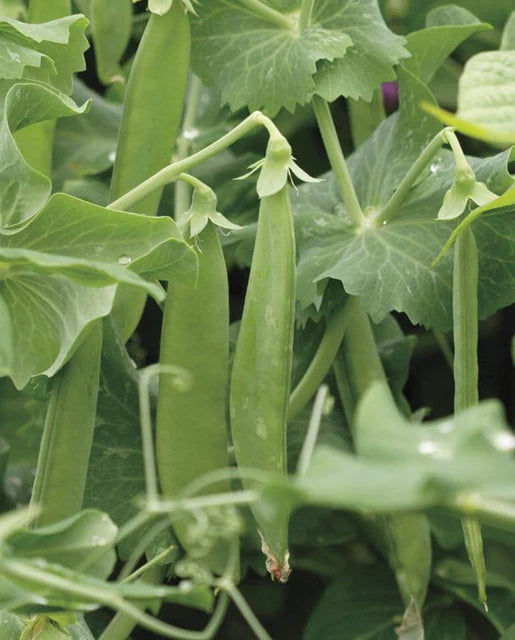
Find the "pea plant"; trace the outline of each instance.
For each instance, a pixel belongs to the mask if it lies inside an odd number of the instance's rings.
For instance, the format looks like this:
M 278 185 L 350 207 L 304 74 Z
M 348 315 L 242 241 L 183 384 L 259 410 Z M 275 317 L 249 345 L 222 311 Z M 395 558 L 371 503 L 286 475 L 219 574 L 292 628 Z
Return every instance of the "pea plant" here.
M 508 423 L 513 397 L 511 304 L 515 301 L 515 180 L 510 171 L 515 133 L 515 18 L 512 0 L 457 0 L 455 4 L 426 0 L 0 0 L 0 639 L 9 640 L 243 639 L 276 640 L 509 640 L 515 638 L 515 437 Z

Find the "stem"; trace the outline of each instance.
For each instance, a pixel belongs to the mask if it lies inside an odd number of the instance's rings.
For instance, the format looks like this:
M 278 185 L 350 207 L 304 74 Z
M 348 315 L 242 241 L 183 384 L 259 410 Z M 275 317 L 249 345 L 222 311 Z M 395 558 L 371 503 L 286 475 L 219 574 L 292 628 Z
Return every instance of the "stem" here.
M 312 457 L 318 436 L 322 417 L 329 390 L 326 384 L 319 388 L 314 404 L 307 432 L 299 458 L 296 471 L 297 476 L 301 476 L 305 475 Z
M 453 361 L 454 357 L 453 352 L 445 335 L 442 331 L 433 330 L 433 334 L 437 343 L 438 344 L 446 362 L 449 366 L 452 371 L 453 368 Z
M 240 4 L 254 14 L 269 23 L 281 29 L 291 30 L 295 27 L 295 23 L 293 19 L 274 9 L 264 4 L 259 0 L 240 0 Z
M 465 494 L 457 497 L 452 507 L 461 512 L 464 516 L 476 518 L 503 529 L 510 532 L 515 532 L 515 505 L 486 497 L 479 494 Z
M 259 499 L 259 492 L 251 490 L 237 491 L 228 493 L 224 493 L 177 500 L 162 500 L 150 506 L 149 512 L 153 514 L 166 514 L 175 511 L 191 511 L 197 509 L 202 509 L 228 505 L 247 505 Z
M 177 160 L 183 160 L 188 154 L 190 150 L 192 137 L 187 134 L 194 131 L 196 116 L 202 92 L 202 84 L 199 78 L 192 74 L 186 105 L 182 130 L 182 135 L 178 138 L 177 145 Z M 190 190 L 187 184 L 180 182 L 175 185 L 174 202 L 174 216 L 177 222 L 188 209 L 190 197 Z
M 231 582 L 226 579 L 220 579 L 217 583 L 220 588 L 228 594 L 256 636 L 260 640 L 272 640 L 271 637 L 261 624 L 250 607 L 238 588 Z
M 310 26 L 315 0 L 302 0 L 299 18 L 298 27 L 299 32 L 302 33 Z
M 417 179 L 430 162 L 434 156 L 446 141 L 446 136 L 450 129 L 443 129 L 431 140 L 403 179 L 398 188 L 391 197 L 376 219 L 377 224 L 385 223 L 392 220 L 396 217 L 401 206 L 406 199 L 410 190 Z
M 192 155 L 169 165 L 135 187 L 119 198 L 110 203 L 107 208 L 112 209 L 125 210 L 129 207 L 154 191 L 177 179 L 177 176 L 210 158 L 233 144 L 258 126 L 265 126 L 271 135 L 275 135 L 279 132 L 272 121 L 258 111 L 254 112 L 229 132 L 216 141 Z
M 102 326 L 100 321 L 96 321 L 68 364 L 55 376 L 41 443 L 31 503 L 42 510 L 36 521 L 37 527 L 53 523 L 72 515 L 81 510 L 95 423 L 99 379 L 102 338 Z
M 288 410 L 288 421 L 293 420 L 305 407 L 314 395 L 328 373 L 340 347 L 345 332 L 347 328 L 350 314 L 353 305 L 357 304 L 357 298 L 349 298 L 331 313 L 328 319 L 326 329 L 315 355 L 304 375 L 290 395 Z
M 337 184 L 345 204 L 348 213 L 351 220 L 356 227 L 362 227 L 366 221 L 356 194 L 338 138 L 335 126 L 328 103 L 319 96 L 314 95 L 312 102 L 318 124 L 329 160 L 336 179 Z
M 147 570 L 157 565 L 167 558 L 173 551 L 177 549 L 177 545 L 170 545 L 169 547 L 141 566 L 136 570 L 122 580 L 120 581 L 123 583 L 127 583 L 133 581 L 144 574 Z
M 454 404 L 455 414 L 478 404 L 478 362 L 477 358 L 478 336 L 478 259 L 476 242 L 472 230 L 466 227 L 457 237 L 454 258 L 453 291 L 454 357 L 454 371 L 455 389 Z M 486 606 L 486 572 L 480 524 L 476 518 L 469 517 L 462 520 L 466 550 L 476 576 L 479 600 Z

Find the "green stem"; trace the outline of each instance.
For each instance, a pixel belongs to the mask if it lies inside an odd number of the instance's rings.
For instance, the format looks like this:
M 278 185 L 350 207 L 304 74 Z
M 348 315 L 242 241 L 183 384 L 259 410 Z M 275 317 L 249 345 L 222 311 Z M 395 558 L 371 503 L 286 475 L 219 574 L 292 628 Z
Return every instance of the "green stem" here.
M 468 518 L 478 519 L 493 526 L 498 527 L 509 532 L 515 532 L 515 505 L 486 497 L 479 494 L 464 494 L 457 497 L 452 507 L 456 509 Z
M 269 23 L 281 29 L 292 30 L 295 26 L 295 21 L 291 18 L 261 2 L 260 0 L 240 0 L 240 4 L 254 14 Z
M 334 123 L 328 103 L 319 96 L 314 96 L 312 102 L 318 124 L 329 160 L 350 219 L 356 227 L 362 227 L 366 221 L 356 194 L 340 144 Z
M 296 474 L 299 476 L 305 475 L 312 457 L 316 444 L 321 422 L 329 391 L 327 385 L 324 385 L 319 388 L 314 404 L 307 432 L 297 464 Z
M 348 323 L 350 313 L 353 305 L 357 304 L 357 298 L 349 298 L 331 313 L 327 321 L 326 329 L 315 355 L 304 375 L 290 395 L 288 410 L 288 421 L 293 420 L 305 407 L 314 395 L 328 373 L 341 345 Z
M 257 127 L 264 126 L 271 135 L 281 135 L 271 120 L 259 112 L 254 112 L 225 135 L 203 149 L 188 157 L 173 163 L 164 168 L 108 205 L 109 209 L 125 210 L 154 191 L 177 179 L 178 175 L 187 171 L 229 147 Z
M 259 498 L 259 492 L 251 490 L 244 490 L 225 493 L 215 494 L 193 498 L 186 498 L 175 500 L 162 500 L 151 505 L 148 511 L 153 515 L 170 513 L 176 511 L 192 511 L 198 509 L 202 509 L 230 505 L 247 505 L 257 501 Z
M 165 560 L 173 551 L 177 549 L 177 545 L 170 545 L 169 547 L 141 566 L 136 570 L 122 580 L 120 582 L 127 583 L 133 581 L 141 576 L 149 569 L 159 564 Z
M 182 160 L 187 157 L 191 147 L 191 142 L 195 128 L 195 124 L 196 116 L 202 92 L 202 84 L 198 76 L 192 75 L 186 105 L 182 130 L 182 135 L 178 138 L 177 145 L 177 152 L 176 156 L 177 160 Z M 174 200 L 174 217 L 178 223 L 181 217 L 187 210 L 189 206 L 190 196 L 190 190 L 187 184 L 180 182 L 175 185 Z
M 477 357 L 478 337 L 478 258 L 476 242 L 472 231 L 469 226 L 459 234 L 456 241 L 454 260 L 453 291 L 454 353 L 454 373 L 455 389 L 454 404 L 455 414 L 478 404 L 478 361 Z M 476 576 L 479 600 L 486 606 L 486 572 L 480 523 L 475 517 L 467 517 L 462 521 L 466 550 Z
M 299 32 L 302 33 L 310 26 L 315 0 L 302 0 L 299 17 L 298 28 Z
M 50 402 L 48 406 L 31 502 L 40 508 L 41 512 L 36 521 L 37 526 L 49 524 L 73 515 L 81 509 L 82 505 L 95 422 L 98 390 L 102 339 L 102 326 L 100 321 L 95 321 L 90 331 L 69 362 L 54 378 Z
M 449 129 L 443 129 L 431 140 L 403 179 L 398 188 L 391 197 L 376 219 L 376 224 L 387 223 L 396 217 L 401 206 L 406 199 L 410 190 L 415 182 L 431 161 L 434 156 L 446 141 L 446 134 Z

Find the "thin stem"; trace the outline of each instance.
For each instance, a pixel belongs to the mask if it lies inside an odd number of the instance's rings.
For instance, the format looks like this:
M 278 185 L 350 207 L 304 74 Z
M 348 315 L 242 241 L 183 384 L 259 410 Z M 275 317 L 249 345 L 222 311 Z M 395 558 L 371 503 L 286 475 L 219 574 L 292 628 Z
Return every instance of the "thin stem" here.
M 232 582 L 222 578 L 221 580 L 217 581 L 217 585 L 230 596 L 232 600 L 256 636 L 260 640 L 272 640 L 272 638 L 261 624 L 237 587 Z
M 177 179 L 178 176 L 222 151 L 236 142 L 257 127 L 264 126 L 271 135 L 281 135 L 272 121 L 260 112 L 254 112 L 225 135 L 203 149 L 188 157 L 168 165 L 146 180 L 109 204 L 107 208 L 112 209 L 125 210 L 154 191 Z
M 301 477 L 305 475 L 312 457 L 318 436 L 322 417 L 328 396 L 329 389 L 327 385 L 322 385 L 319 389 L 315 400 L 307 432 L 297 464 L 296 474 Z
M 198 77 L 192 74 L 185 111 L 183 124 L 182 133 L 177 142 L 177 152 L 176 157 L 178 161 L 186 158 L 190 150 L 194 131 L 197 112 L 202 92 L 202 83 Z M 190 196 L 190 190 L 187 184 L 181 182 L 176 184 L 174 196 L 174 216 L 177 222 L 188 209 Z
M 290 395 L 288 410 L 288 421 L 293 420 L 305 407 L 314 395 L 328 373 L 341 345 L 349 320 L 350 310 L 357 302 L 357 298 L 349 298 L 331 313 L 328 319 L 326 329 L 316 353 L 304 375 Z
M 292 30 L 295 26 L 295 20 L 264 4 L 259 0 L 240 0 L 240 4 L 252 13 L 273 25 L 281 29 Z
M 415 182 L 431 161 L 434 156 L 446 141 L 446 133 L 450 129 L 443 129 L 431 140 L 403 179 L 397 190 L 393 194 L 376 219 L 377 224 L 388 222 L 396 217 L 401 206 L 406 199 L 410 190 Z
M 433 330 L 433 334 L 437 343 L 438 344 L 446 362 L 452 371 L 453 369 L 453 362 L 454 356 L 453 351 L 444 333 L 437 330 Z
M 143 575 L 147 570 L 159 564 L 167 558 L 173 551 L 177 549 L 177 545 L 174 544 L 169 546 L 169 547 L 144 564 L 120 581 L 122 583 L 126 583 L 131 582 Z
M 164 530 L 169 528 L 170 524 L 169 519 L 161 519 L 161 520 L 152 525 L 149 530 L 145 531 L 141 537 L 137 541 L 129 557 L 125 563 L 118 576 L 118 580 L 124 581 L 134 570 L 139 560 L 154 539 Z
M 336 179 L 337 184 L 345 204 L 348 213 L 351 220 L 356 227 L 362 227 L 366 221 L 356 194 L 339 140 L 329 106 L 327 102 L 319 96 L 314 96 L 312 102 L 318 124 L 329 160 Z
M 302 0 L 300 11 L 298 26 L 299 33 L 302 33 L 310 26 L 315 0 Z
M 195 510 L 228 505 L 247 505 L 260 499 L 257 491 L 247 490 L 249 491 L 241 491 L 203 496 L 196 498 L 173 500 L 161 500 L 150 505 L 148 511 L 153 514 L 165 514 L 176 511 L 191 511 Z

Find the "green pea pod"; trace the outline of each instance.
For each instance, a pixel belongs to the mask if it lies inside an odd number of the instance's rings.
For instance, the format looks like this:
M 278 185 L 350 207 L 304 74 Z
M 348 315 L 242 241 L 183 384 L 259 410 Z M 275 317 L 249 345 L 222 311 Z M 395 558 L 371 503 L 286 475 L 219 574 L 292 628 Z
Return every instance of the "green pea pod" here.
M 124 107 L 111 186 L 110 199 L 114 200 L 158 171 L 170 162 L 182 113 L 189 66 L 190 48 L 190 25 L 181 3 L 174 2 L 169 12 L 164 15 L 151 15 L 136 54 L 129 78 L 125 95 Z M 135 292 L 127 287 L 121 286 L 118 291 L 113 312 L 122 339 L 126 340 L 133 332 L 140 318 L 146 296 Z M 133 212 L 153 215 L 157 212 L 162 190 L 157 190 L 130 208 Z
M 478 333 L 478 256 L 476 242 L 471 228 L 467 227 L 458 235 L 455 247 L 453 281 L 453 311 L 454 333 L 454 373 L 455 387 L 454 408 L 456 413 L 478 404 L 478 364 L 477 355 Z M 487 599 L 486 588 L 486 571 L 480 522 L 473 518 L 466 518 L 462 522 L 466 551 L 476 576 L 479 600 L 486 606 Z
M 183 367 L 193 375 L 193 388 L 189 391 L 178 390 L 174 385 L 170 375 L 162 374 L 160 378 L 156 430 L 156 455 L 161 488 L 166 496 L 175 496 L 191 482 L 206 473 L 230 466 L 228 451 L 228 431 L 226 423 L 226 403 L 228 382 L 229 332 L 229 306 L 227 273 L 217 228 L 209 222 L 194 242 L 199 261 L 198 281 L 195 289 L 181 283 L 170 283 L 167 296 L 162 332 L 160 363 Z M 220 542 L 205 560 L 214 571 L 222 573 L 227 563 L 228 546 Z M 179 522 L 176 527 L 178 538 L 186 549 L 194 551 L 194 544 L 189 540 L 187 527 Z M 210 486 L 210 491 L 223 492 L 232 490 L 227 480 Z
M 283 474 L 287 474 L 286 445 L 286 417 L 290 388 L 295 307 L 295 244 L 288 186 L 284 186 L 278 193 L 261 199 L 256 239 L 250 275 L 232 373 L 230 407 L 232 433 L 238 466 Z M 267 567 L 273 578 L 286 582 L 289 573 L 288 554 L 288 512 L 281 512 L 269 517 L 255 509 L 254 516 L 263 539 L 263 549 L 268 556 Z M 250 483 L 244 478 L 242 483 L 246 486 Z
M 100 79 L 106 85 L 115 82 L 125 82 L 119 63 L 121 57 L 124 53 L 130 39 L 132 26 L 132 0 L 90 0 L 90 14 L 97 72 Z

